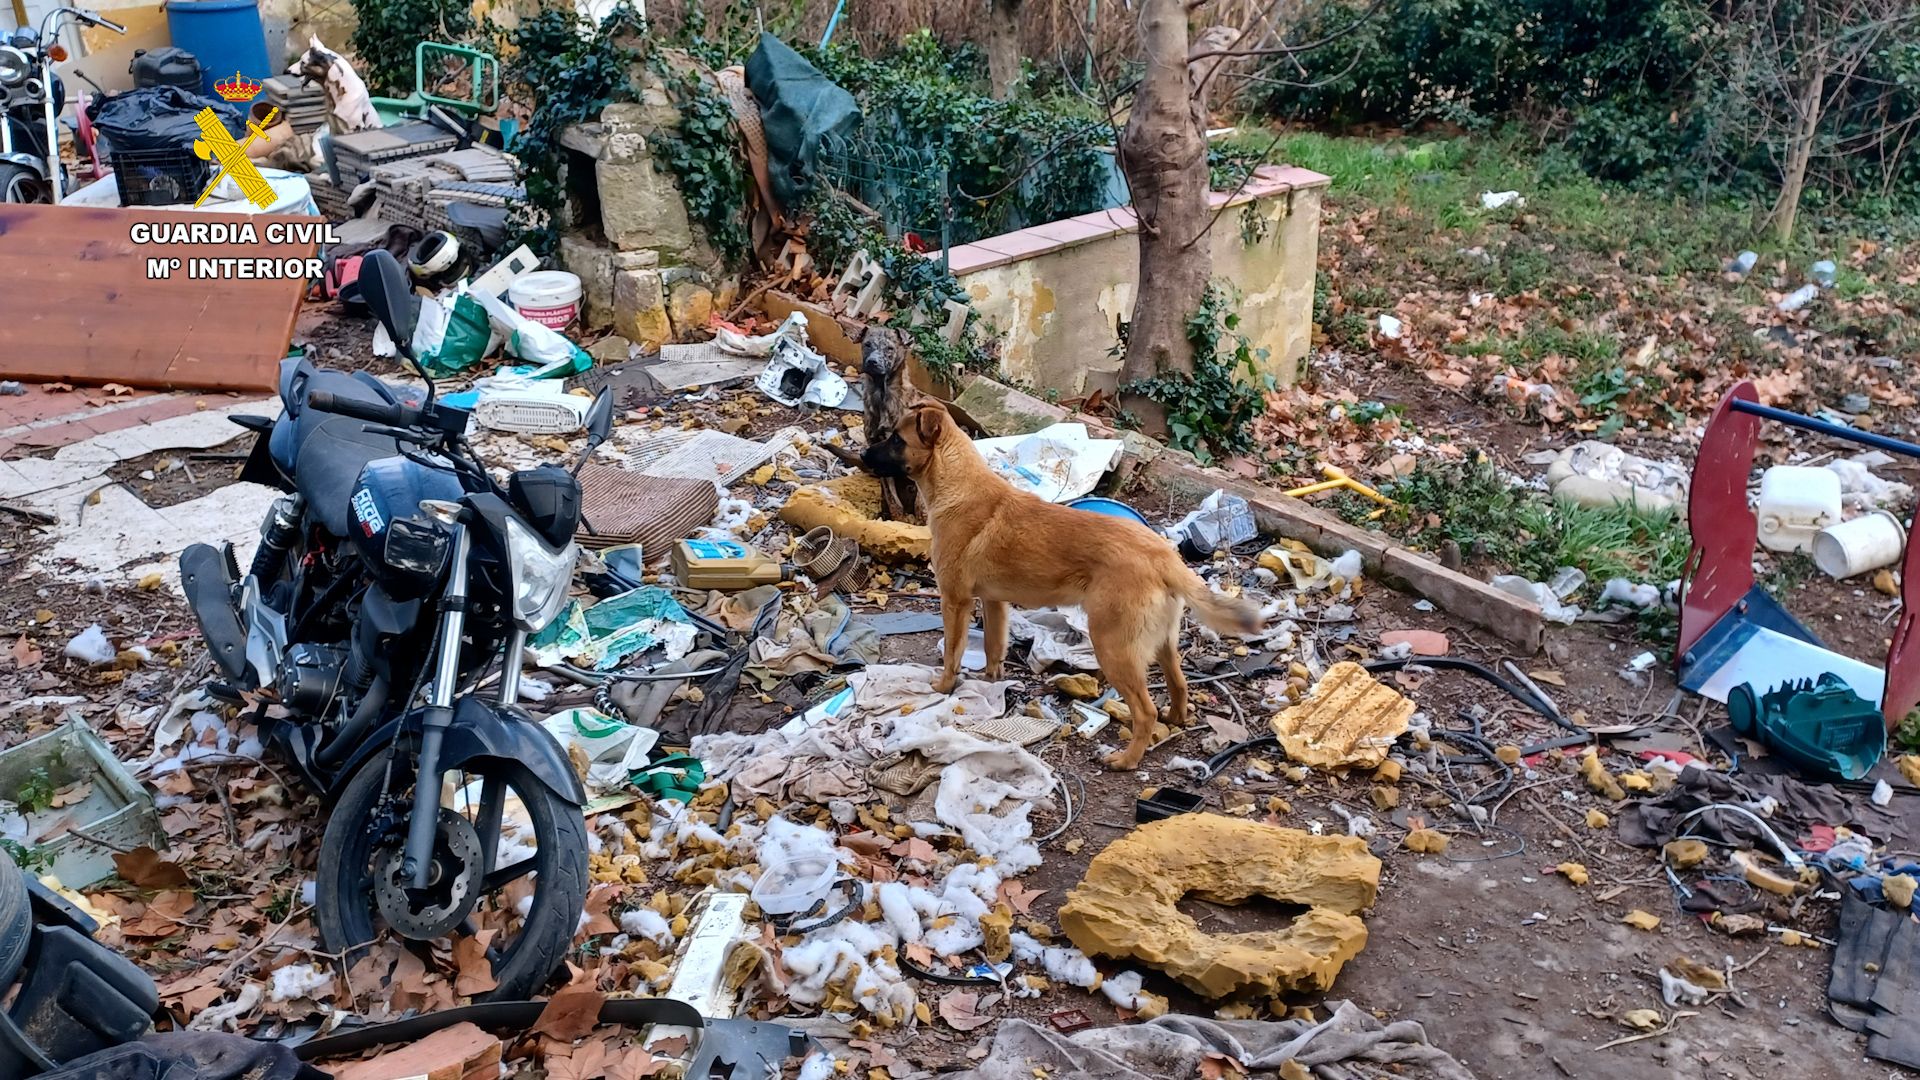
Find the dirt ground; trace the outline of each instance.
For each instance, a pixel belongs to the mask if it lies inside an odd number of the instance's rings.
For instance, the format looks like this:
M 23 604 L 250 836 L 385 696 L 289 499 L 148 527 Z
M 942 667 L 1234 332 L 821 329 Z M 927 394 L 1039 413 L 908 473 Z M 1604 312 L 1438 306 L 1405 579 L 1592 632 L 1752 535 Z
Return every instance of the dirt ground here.
M 1225 796 L 1282 797 L 1291 807 L 1274 824 L 1342 831 L 1333 803 L 1372 814 L 1380 830 L 1371 847 L 1384 862 L 1378 903 L 1367 915 L 1369 942 L 1328 993 L 1287 1003 L 1350 1000 L 1384 1018 L 1419 1020 L 1435 1043 L 1485 1078 L 1595 1077 L 1897 1076 L 1905 1072 L 1862 1060 L 1860 1040 L 1824 1015 L 1829 951 L 1720 934 L 1680 910 L 1652 852 L 1631 848 L 1585 823 L 1588 809 L 1619 809 L 1586 789 L 1565 757 L 1551 750 L 1528 762 L 1484 835 L 1421 802 L 1441 789 L 1405 779 L 1399 808 L 1379 813 L 1368 802 L 1370 782 L 1312 774 L 1303 782 L 1246 780 L 1243 760 L 1232 763 L 1206 790 L 1209 811 L 1226 810 Z M 91 700 L 86 715 L 101 717 L 109 700 L 162 705 L 208 670 L 183 602 L 172 591 L 54 584 L 21 569 L 41 541 L 27 524 L 0 518 L 0 605 L 7 637 L 45 655 L 0 674 L 0 685 L 15 703 L 37 693 L 79 694 Z M 1718 757 L 1700 738 L 1725 712 L 1687 699 L 1668 716 L 1675 690 L 1664 652 L 1644 686 L 1618 674 L 1626 659 L 1650 647 L 1624 625 L 1553 628 L 1543 656 L 1510 656 L 1492 636 L 1383 587 L 1369 587 L 1350 627 L 1320 626 L 1321 660 L 1368 658 L 1385 630 L 1417 628 L 1445 632 L 1452 654 L 1492 665 L 1509 658 L 1537 678 L 1565 712 L 1591 725 L 1645 723 L 1661 747 Z M 1151 754 L 1138 774 L 1115 775 L 1099 767 L 1093 742 L 1069 736 L 1040 748 L 1043 758 L 1085 780 L 1086 800 L 1069 828 L 1044 848 L 1045 864 L 1022 882 L 1043 891 L 1028 914 L 1048 925 L 1093 856 L 1133 827 L 1133 802 L 1144 786 L 1194 786 L 1165 765 L 1176 754 L 1203 758 L 1200 724 Z M 1414 672 L 1393 679 L 1439 727 L 1461 727 L 1465 709 L 1485 708 L 1485 735 L 1495 743 L 1527 744 L 1565 733 L 1467 674 Z M 1847 652 L 1878 661 L 1891 599 L 1821 579 L 1806 581 L 1792 601 Z M 1417 405 L 1434 387 L 1355 367 L 1345 374 L 1370 399 L 1405 401 L 1471 427 L 1504 462 L 1565 437 L 1485 411 L 1474 423 L 1468 402 Z M 1690 1010 L 1662 1035 L 1614 1044 L 1635 1034 L 1618 1020 L 1631 1009 L 1660 1008 L 1658 968 L 1682 955 L 1717 967 L 1730 956 L 1736 994 Z M 203 455 L 165 454 L 123 463 L 113 475 L 153 503 L 179 502 L 224 481 L 247 442 L 242 438 Z M 793 423 L 846 426 L 853 417 L 796 415 L 744 394 L 723 394 L 694 404 L 673 396 L 656 407 L 753 437 Z M 59 657 L 60 643 L 96 620 L 114 635 L 178 648 L 159 671 L 92 670 Z M 922 1069 L 962 1066 L 990 1029 L 962 1034 L 935 1022 L 910 1035 L 877 1036 Z M 1226 715 L 1233 695 L 1256 736 L 1265 728 L 1263 677 L 1212 682 L 1196 695 L 1200 715 Z M 1061 1009 L 1081 1009 L 1099 1025 L 1122 1019 L 1102 996 L 1058 986 L 1040 1000 L 1001 1003 L 997 1013 L 1042 1018 Z M 1233 908 L 1188 902 L 1187 911 L 1210 928 L 1233 931 L 1279 927 L 1291 916 L 1274 904 Z M 1906 788 L 1873 836 L 1891 847 L 1920 847 L 1920 794 Z M 1830 937 L 1838 903 L 1818 896 L 1793 910 L 1769 911 L 1773 922 Z M 1444 827 L 1454 840 L 1444 855 L 1416 855 L 1400 845 L 1410 811 Z M 12 709 L 0 732 L 7 745 L 59 718 L 61 707 Z M 887 638 L 886 658 L 937 662 L 937 633 Z M 287 841 L 286 866 L 294 880 L 310 871 L 319 821 Z M 324 319 L 308 328 L 323 363 L 353 335 Z M 1214 1009 L 1163 978 L 1150 975 L 1147 988 L 1170 995 L 1176 1009 L 1207 1014 Z M 233 900 L 261 906 L 288 883 L 277 871 L 267 892 L 235 887 Z M 932 599 L 893 592 L 885 610 L 936 610 Z M 1175 518 L 1187 508 L 1140 496 L 1135 502 L 1156 518 Z M 1660 916 L 1656 931 L 1638 931 L 1619 920 L 1633 908 Z M 1577 887 L 1552 870 L 1569 860 L 1587 866 L 1592 881 Z M 1042 835 L 1060 824 L 1059 809 L 1049 806 L 1034 815 Z M 131 753 L 145 731 L 105 732 Z M 780 483 L 736 492 L 765 501 L 781 495 Z M 291 816 L 315 808 L 296 791 Z M 1024 701 L 1046 691 L 1028 678 Z M 856 611 L 875 611 L 871 600 L 855 598 Z

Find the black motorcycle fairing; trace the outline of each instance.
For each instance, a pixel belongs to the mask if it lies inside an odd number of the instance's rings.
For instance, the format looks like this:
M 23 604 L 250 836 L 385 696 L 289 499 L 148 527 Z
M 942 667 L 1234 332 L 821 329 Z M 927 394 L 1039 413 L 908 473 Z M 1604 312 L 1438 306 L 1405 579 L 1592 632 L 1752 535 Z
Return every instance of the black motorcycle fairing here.
M 513 473 L 509 478 L 508 493 L 510 503 L 548 544 L 558 548 L 570 541 L 576 532 L 580 515 L 580 491 L 577 480 L 565 469 L 549 464 Z
M 514 760 L 526 766 L 554 795 L 577 807 L 586 804 L 586 794 L 581 781 L 558 742 L 522 709 L 498 705 L 469 694 L 455 702 L 452 725 L 445 730 L 440 758 L 441 769 L 448 772 L 458 771 L 467 764 L 485 759 Z M 334 774 L 342 779 L 352 776 L 363 762 L 386 749 L 403 732 L 409 733 L 409 741 L 416 744 L 427 707 L 419 707 L 382 725 L 372 732 Z
M 266 431 L 258 434 L 237 478 L 241 482 L 256 483 L 290 493 L 295 489 L 286 471 L 279 467 L 273 456 L 270 445 L 273 431 L 278 430 L 278 424 Z
M 362 468 L 372 461 L 400 455 L 399 443 L 392 437 L 366 431 L 365 421 L 306 407 L 310 394 L 322 390 L 343 398 L 367 402 L 418 404 L 418 395 L 403 388 L 392 387 L 363 372 L 348 374 L 318 368 L 303 357 L 283 361 L 280 376 L 280 394 L 286 411 L 269 436 L 269 449 L 275 464 L 292 478 L 296 487 L 307 499 L 309 511 L 325 530 L 336 537 L 347 537 L 350 523 L 350 494 Z

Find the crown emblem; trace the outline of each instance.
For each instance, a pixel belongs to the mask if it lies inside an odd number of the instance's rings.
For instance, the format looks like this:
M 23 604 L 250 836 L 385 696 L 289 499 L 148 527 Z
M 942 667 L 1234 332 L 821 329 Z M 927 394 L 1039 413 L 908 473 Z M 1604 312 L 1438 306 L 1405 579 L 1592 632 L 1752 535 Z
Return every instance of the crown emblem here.
M 230 102 L 240 102 L 249 101 L 260 93 L 263 88 L 261 83 L 247 79 L 236 71 L 235 75 L 230 79 L 218 81 L 214 85 L 215 92 L 222 98 Z

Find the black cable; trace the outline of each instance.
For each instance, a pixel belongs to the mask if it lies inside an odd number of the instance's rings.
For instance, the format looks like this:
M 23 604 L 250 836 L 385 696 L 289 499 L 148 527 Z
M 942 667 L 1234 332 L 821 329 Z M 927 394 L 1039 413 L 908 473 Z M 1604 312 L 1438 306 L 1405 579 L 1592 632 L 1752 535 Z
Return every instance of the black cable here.
M 1449 657 L 1409 657 L 1404 659 L 1370 661 L 1361 666 L 1371 674 L 1396 671 L 1415 665 L 1441 670 L 1463 671 L 1472 674 L 1493 685 L 1541 716 L 1570 731 L 1585 736 L 1590 735 L 1585 729 L 1559 715 L 1550 704 L 1528 690 L 1509 681 L 1490 669 L 1473 661 Z M 1249 674 L 1260 674 L 1274 669 L 1270 667 Z
M 1278 738 L 1274 735 L 1268 735 L 1253 738 L 1226 748 L 1209 758 L 1206 763 L 1208 771 L 1202 782 L 1209 780 L 1220 773 L 1232 759 L 1245 752 L 1258 748 L 1278 747 Z

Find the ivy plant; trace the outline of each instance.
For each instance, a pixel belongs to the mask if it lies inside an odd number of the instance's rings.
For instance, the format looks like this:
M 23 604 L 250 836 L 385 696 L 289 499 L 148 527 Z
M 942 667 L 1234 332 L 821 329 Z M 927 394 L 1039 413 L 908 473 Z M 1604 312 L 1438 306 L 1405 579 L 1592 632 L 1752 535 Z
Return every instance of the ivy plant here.
M 515 53 L 505 75 L 535 106 L 513 147 L 523 166 L 528 200 L 518 220 L 528 242 L 541 252 L 550 252 L 557 240 L 557 222 L 566 197 L 565 177 L 566 155 L 560 139 L 568 127 L 597 118 L 609 103 L 633 99 L 632 66 L 642 55 L 633 41 L 643 40 L 643 20 L 631 6 L 622 2 L 596 28 L 570 7 L 545 7 L 517 27 L 508 37 Z
M 400 95 L 413 92 L 416 46 L 422 39 L 453 43 L 468 41 L 476 32 L 476 24 L 469 5 L 458 0 L 352 0 L 357 22 L 348 43 L 361 62 L 361 75 L 374 93 Z
M 702 225 L 716 251 L 731 261 L 747 255 L 749 240 L 741 211 L 747 195 L 746 175 L 730 101 L 700 69 L 675 69 L 656 56 L 653 63 L 681 114 L 677 130 L 659 134 L 651 144 L 655 156 L 674 177 L 693 219 Z
M 1199 308 L 1186 320 L 1186 335 L 1195 352 L 1193 373 L 1168 372 L 1124 385 L 1122 391 L 1152 400 L 1165 410 L 1171 446 L 1193 453 L 1202 462 L 1252 449 L 1251 423 L 1265 410 L 1265 393 L 1275 388 L 1275 380 L 1258 367 L 1269 351 L 1254 347 L 1239 329 L 1239 296 L 1230 286 L 1215 282 L 1207 288 Z

